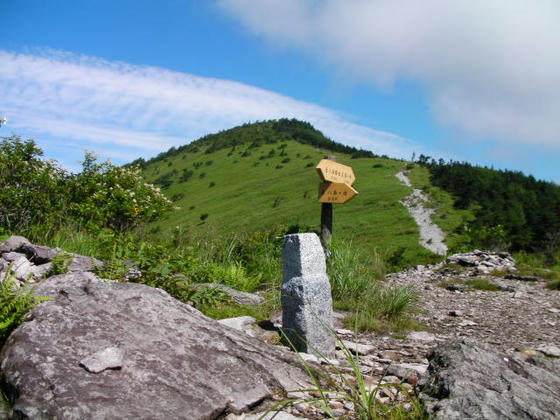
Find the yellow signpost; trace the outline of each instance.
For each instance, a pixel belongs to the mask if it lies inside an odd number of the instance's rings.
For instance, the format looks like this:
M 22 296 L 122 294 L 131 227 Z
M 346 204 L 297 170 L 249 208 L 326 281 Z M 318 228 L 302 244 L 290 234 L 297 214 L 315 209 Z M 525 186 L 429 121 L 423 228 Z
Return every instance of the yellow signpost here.
M 326 159 L 322 159 L 316 168 L 320 177 L 323 181 L 353 185 L 356 178 L 352 168 L 348 166 L 338 163 L 332 160 Z
M 329 156 L 321 160 L 316 168 L 319 175 L 322 181 L 319 185 L 319 200 L 322 204 L 321 219 L 321 239 L 327 255 L 329 255 L 327 244 L 330 242 L 332 234 L 333 204 L 344 204 L 359 194 L 352 186 L 356 179 L 352 168 L 336 162 L 334 156 Z
M 322 182 L 319 186 L 319 202 L 324 203 L 331 203 L 342 204 L 347 202 L 356 196 L 358 193 L 353 187 L 347 184 L 339 183 L 326 182 Z

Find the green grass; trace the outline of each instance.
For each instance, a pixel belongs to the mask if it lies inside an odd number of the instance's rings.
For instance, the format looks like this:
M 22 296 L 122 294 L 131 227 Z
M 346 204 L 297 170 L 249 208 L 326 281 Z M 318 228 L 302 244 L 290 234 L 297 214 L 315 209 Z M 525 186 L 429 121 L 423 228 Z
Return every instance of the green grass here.
M 268 230 L 275 226 L 291 227 L 301 231 L 319 231 L 321 206 L 317 199 L 319 178 L 314 167 L 329 151 L 319 149 L 292 140 L 250 148 L 246 145 L 240 145 L 232 152 L 230 148 L 205 154 L 201 147 L 198 152 L 183 152 L 171 157 L 148 164 L 143 173 L 151 183 L 167 173 L 172 183 L 164 192 L 169 197 L 179 197 L 175 204 L 181 207 L 167 219 L 153 224 L 150 228 L 155 235 L 168 235 L 177 226 L 190 233 L 202 235 L 218 235 L 244 231 Z M 354 185 L 360 195 L 344 205 L 335 205 L 333 235 L 335 239 L 352 240 L 355 247 L 370 251 L 375 249 L 385 258 L 401 248 L 406 249 L 403 261 L 424 262 L 434 255 L 420 246 L 417 225 L 399 201 L 410 193 L 410 188 L 402 185 L 394 175 L 401 169 L 403 161 L 383 158 L 367 158 L 351 159 L 349 155 L 337 154 L 337 162 L 352 166 L 357 179 Z M 180 181 L 184 170 L 194 172 L 186 182 Z M 279 156 L 284 143 L 284 153 L 291 159 L 283 164 L 287 156 Z M 275 157 L 263 159 L 272 150 L 276 151 Z M 214 187 L 208 188 L 210 182 L 214 183 Z M 280 163 L 283 168 L 275 169 Z
M 442 281 L 438 283 L 439 287 L 446 288 L 452 284 L 463 284 L 467 286 L 469 290 L 492 291 L 498 291 L 499 287 L 487 279 L 475 278 L 477 279 L 462 279 L 456 278 Z
M 413 289 L 409 287 L 387 287 L 381 284 L 378 284 L 366 290 L 361 297 L 354 299 L 348 299 L 336 303 L 336 307 L 340 309 L 350 310 L 353 314 L 346 318 L 345 323 L 347 327 L 358 331 L 375 331 L 381 333 L 385 333 L 391 331 L 398 331 L 422 330 L 426 328 L 413 317 L 419 310 L 420 299 L 418 293 Z
M 560 279 L 554 279 L 556 280 L 552 280 L 547 283 L 546 287 L 551 290 L 560 290 Z
M 519 252 L 514 254 L 514 256 L 518 270 L 516 274 L 520 275 L 540 278 L 550 280 L 555 280 L 560 279 L 560 263 L 558 262 L 552 265 L 548 264 L 546 257 L 541 254 L 532 254 L 524 252 Z M 560 262 L 560 259 L 556 260 Z

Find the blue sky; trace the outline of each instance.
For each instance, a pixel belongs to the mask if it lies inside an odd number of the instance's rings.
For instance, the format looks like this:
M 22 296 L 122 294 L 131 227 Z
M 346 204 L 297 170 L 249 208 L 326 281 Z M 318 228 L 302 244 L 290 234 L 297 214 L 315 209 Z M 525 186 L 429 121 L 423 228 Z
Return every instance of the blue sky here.
M 35 138 L 47 157 L 56 159 L 69 169 L 77 170 L 85 148 L 119 164 L 156 154 L 204 135 L 251 121 L 285 117 L 307 120 L 336 141 L 408 160 L 413 152 L 520 171 L 560 183 L 560 128 L 560 2 L 553 0 L 534 2 L 526 0 L 465 1 L 429 0 L 215 0 L 201 1 L 109 0 L 56 1 L 2 0 L 0 20 L 0 114 L 9 120 L 0 130 L 2 137 L 12 132 Z

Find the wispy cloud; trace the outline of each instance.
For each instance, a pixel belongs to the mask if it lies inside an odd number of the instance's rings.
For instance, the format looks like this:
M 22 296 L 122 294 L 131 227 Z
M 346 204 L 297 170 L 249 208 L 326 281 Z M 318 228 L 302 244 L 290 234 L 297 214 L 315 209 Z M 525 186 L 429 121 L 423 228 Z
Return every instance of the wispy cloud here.
M 22 130 L 39 136 L 43 134 L 56 138 L 73 140 L 66 144 L 66 148 L 86 144 L 114 151 L 114 156 L 122 156 L 127 149 L 131 157 L 151 155 L 175 145 L 182 145 L 203 135 L 246 122 L 287 117 L 309 121 L 333 139 L 382 154 L 407 158 L 417 146 L 413 141 L 395 135 L 351 122 L 339 112 L 262 89 L 232 81 L 201 77 L 150 66 L 139 66 L 76 55 L 61 51 L 45 50 L 35 54 L 23 54 L 0 50 L 0 92 L 0 114 L 9 116 L 11 130 Z
M 310 0 L 217 0 L 217 4 L 241 22 L 250 31 L 269 40 L 276 47 L 296 47 L 327 62 L 346 76 L 372 83 L 381 88 L 389 88 L 397 78 L 420 83 L 426 91 L 436 120 L 474 138 L 493 138 L 502 142 L 558 148 L 560 144 L 560 8 L 559 0 L 478 0 L 460 1 L 438 0 L 326 0 L 318 2 Z

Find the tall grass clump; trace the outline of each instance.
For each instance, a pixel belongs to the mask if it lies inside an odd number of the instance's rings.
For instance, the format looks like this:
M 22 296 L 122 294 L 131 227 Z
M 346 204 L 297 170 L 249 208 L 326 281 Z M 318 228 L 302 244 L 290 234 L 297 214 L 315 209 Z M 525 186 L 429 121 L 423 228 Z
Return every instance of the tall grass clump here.
M 375 248 L 369 256 L 363 250 L 353 246 L 352 242 L 340 241 L 334 241 L 329 245 L 330 255 L 328 262 L 328 273 L 331 284 L 333 299 L 343 301 L 360 297 L 364 292 L 373 287 L 376 287 L 378 281 L 383 279 L 384 275 L 384 262 Z
M 411 287 L 388 287 L 383 284 L 385 264 L 379 252 L 375 248 L 370 254 L 366 254 L 361 250 L 354 248 L 351 242 L 332 242 L 330 249 L 331 253 L 328 263 L 328 272 L 331 283 L 333 299 L 336 308 L 354 312 L 346 321 L 350 327 L 354 327 L 361 331 L 373 331 L 384 332 L 392 330 L 418 329 L 419 325 L 411 316 L 416 311 L 420 296 Z
M 413 314 L 418 312 L 420 299 L 418 293 L 410 287 L 378 287 L 370 289 L 364 294 L 360 300 L 354 302 L 354 313 L 347 318 L 345 322 L 350 328 L 354 328 L 360 331 L 372 331 L 383 332 L 422 329 L 422 326 L 413 318 Z
M 381 380 L 375 385 L 368 385 L 361 365 L 359 354 L 354 355 L 335 334 L 336 346 L 341 348 L 349 369 L 341 369 L 329 362 L 327 358 L 321 357 L 323 363 L 317 367 L 312 367 L 300 355 L 300 359 L 315 388 L 288 391 L 294 395 L 301 395 L 301 397 L 289 398 L 282 400 L 271 409 L 267 414 L 275 412 L 284 407 L 300 403 L 308 404 L 318 408 L 325 418 L 340 418 L 331 405 L 333 400 L 353 408 L 347 418 L 366 420 L 426 420 L 427 416 L 417 396 L 401 383 L 388 383 Z M 380 395 L 384 388 L 388 388 L 395 397 L 391 402 L 382 402 Z M 285 338 L 291 344 L 287 337 Z

